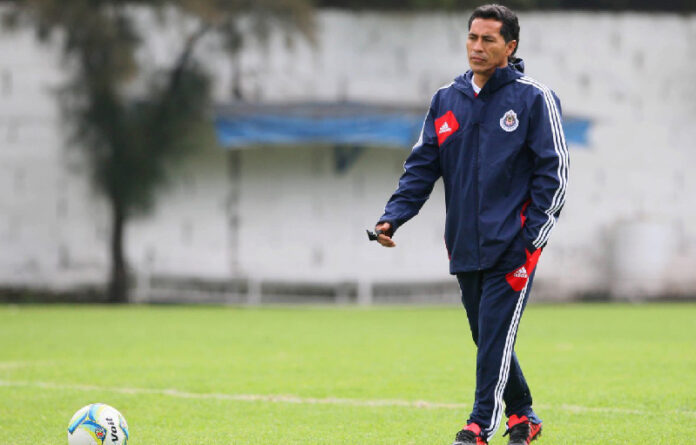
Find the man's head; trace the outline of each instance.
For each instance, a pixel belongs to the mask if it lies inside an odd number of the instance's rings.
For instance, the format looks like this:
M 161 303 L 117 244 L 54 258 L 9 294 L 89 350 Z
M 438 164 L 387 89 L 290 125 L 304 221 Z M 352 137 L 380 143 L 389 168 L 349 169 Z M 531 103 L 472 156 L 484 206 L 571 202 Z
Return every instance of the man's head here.
M 481 6 L 475 9 L 469 19 L 469 32 L 467 40 L 467 50 L 470 67 L 474 73 L 488 77 L 499 67 L 504 67 L 508 64 L 508 60 L 514 56 L 519 40 L 519 25 L 517 16 L 507 7 L 495 4 Z

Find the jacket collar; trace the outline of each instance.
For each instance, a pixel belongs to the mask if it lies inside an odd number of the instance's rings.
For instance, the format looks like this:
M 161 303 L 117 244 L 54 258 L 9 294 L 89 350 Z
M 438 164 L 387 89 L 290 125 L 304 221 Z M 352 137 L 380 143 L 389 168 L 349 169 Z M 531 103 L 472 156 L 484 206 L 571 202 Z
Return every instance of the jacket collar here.
M 505 68 L 497 68 L 493 74 L 486 83 L 479 94 L 482 96 L 489 95 L 508 84 L 523 76 L 524 67 L 524 63 L 522 59 L 514 59 Z M 473 71 L 469 70 L 467 72 L 457 77 L 454 82 L 455 88 L 472 97 L 476 97 L 471 83 L 471 79 L 473 75 Z

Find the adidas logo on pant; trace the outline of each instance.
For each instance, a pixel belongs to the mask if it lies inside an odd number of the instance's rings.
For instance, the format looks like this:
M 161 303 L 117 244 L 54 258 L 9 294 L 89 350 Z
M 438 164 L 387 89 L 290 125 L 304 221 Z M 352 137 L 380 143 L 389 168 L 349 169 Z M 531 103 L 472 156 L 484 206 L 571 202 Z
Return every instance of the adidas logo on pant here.
M 524 266 L 514 272 L 513 276 L 517 278 L 528 278 L 528 275 L 525 267 Z

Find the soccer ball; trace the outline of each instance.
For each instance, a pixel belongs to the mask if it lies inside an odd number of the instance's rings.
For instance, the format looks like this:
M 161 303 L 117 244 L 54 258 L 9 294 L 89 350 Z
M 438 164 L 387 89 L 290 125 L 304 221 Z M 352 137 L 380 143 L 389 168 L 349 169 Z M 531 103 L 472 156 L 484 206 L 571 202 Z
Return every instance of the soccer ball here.
M 95 403 L 86 406 L 77 411 L 70 421 L 68 428 L 68 445 L 126 445 L 129 437 L 128 427 L 125 418 L 114 408 L 108 405 L 99 403 Z

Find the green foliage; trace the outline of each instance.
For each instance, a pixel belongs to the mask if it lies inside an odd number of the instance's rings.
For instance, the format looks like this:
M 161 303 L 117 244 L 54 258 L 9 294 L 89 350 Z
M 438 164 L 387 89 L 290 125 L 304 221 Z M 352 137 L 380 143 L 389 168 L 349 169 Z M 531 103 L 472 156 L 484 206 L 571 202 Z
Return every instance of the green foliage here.
M 106 195 L 123 205 L 128 215 L 151 208 L 159 187 L 167 183 L 167 166 L 198 146 L 204 138 L 202 132 L 210 131 L 209 110 L 209 80 L 199 66 L 185 66 L 151 81 L 151 85 L 142 97 L 132 100 L 124 100 L 113 87 L 102 87 L 98 85 L 85 91 L 84 86 L 86 79 L 81 79 L 63 93 L 69 96 L 64 102 L 65 115 L 73 122 L 74 140 L 84 151 L 91 167 L 93 183 Z
M 65 444 L 66 426 L 73 412 L 87 403 L 102 402 L 115 406 L 128 418 L 133 444 L 225 445 L 281 443 L 297 445 L 330 444 L 449 444 L 470 410 L 475 380 L 475 350 L 462 308 L 379 308 L 373 309 L 297 308 L 21 306 L 0 306 L 0 444 Z M 542 443 L 557 445 L 630 444 L 688 444 L 696 433 L 696 304 L 530 305 L 523 315 L 516 349 L 534 396 L 536 409 L 546 424 Z M 299 397 L 303 403 L 292 403 L 292 399 L 253 400 L 229 397 L 244 394 Z M 385 401 L 435 402 L 445 406 L 425 408 L 415 403 L 405 406 Z M 500 430 L 491 444 L 507 443 Z
M 231 54 L 237 51 L 247 37 L 265 40 L 273 27 L 278 26 L 290 34 L 296 30 L 309 37 L 312 31 L 311 4 L 306 0 L 185 0 L 171 1 L 159 0 L 126 2 L 100 0 L 26 0 L 13 2 L 6 16 L 6 22 L 18 26 L 34 26 L 39 38 L 45 40 L 55 37 L 61 42 L 64 59 L 73 76 L 60 95 L 64 114 L 72 130 L 71 145 L 83 149 L 94 184 L 127 218 L 136 212 L 150 210 L 159 188 L 167 183 L 167 165 L 200 146 L 203 131 L 210 131 L 210 99 L 208 74 L 193 56 L 198 42 L 207 34 L 216 34 L 226 42 L 226 47 Z M 134 56 L 149 30 L 137 28 L 134 17 L 144 9 L 155 10 L 162 19 L 167 11 L 174 11 L 191 19 L 197 25 L 185 39 L 181 53 L 172 66 L 155 74 L 154 78 L 145 81 L 151 85 L 140 96 L 124 95 L 124 89 L 136 78 L 144 76 Z M 242 28 L 241 15 L 248 19 L 249 28 Z

